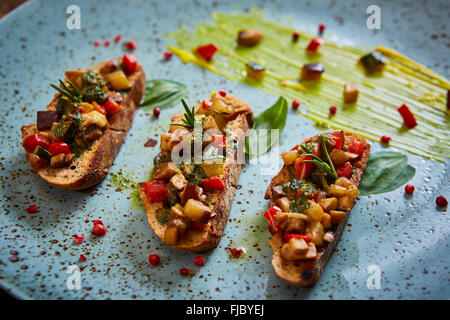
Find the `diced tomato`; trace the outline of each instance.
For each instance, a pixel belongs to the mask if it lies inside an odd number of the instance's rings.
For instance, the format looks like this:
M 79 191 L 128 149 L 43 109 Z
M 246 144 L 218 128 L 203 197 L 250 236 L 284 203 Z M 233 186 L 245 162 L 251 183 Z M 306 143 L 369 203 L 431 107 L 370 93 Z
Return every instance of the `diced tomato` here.
M 225 189 L 225 186 L 222 180 L 218 177 L 212 177 L 212 178 L 205 180 L 202 181 L 202 185 L 205 191 L 208 191 L 221 190 Z
M 123 106 L 119 105 L 118 103 L 111 99 L 109 99 L 109 100 L 102 104 L 102 108 L 104 109 L 107 114 L 112 114 L 117 112 L 123 109 Z
M 308 156 L 303 156 L 303 155 L 296 159 L 294 166 L 296 171 L 296 178 L 299 179 L 307 179 L 312 168 L 313 164 L 310 162 L 303 162 L 306 160 L 312 160 L 312 158 Z
M 268 220 L 269 225 L 269 229 L 271 233 L 275 233 L 281 231 L 280 228 L 275 225 L 275 221 L 274 218 L 277 212 L 281 212 L 281 210 L 279 207 L 275 206 L 274 206 L 270 208 L 264 213 L 265 218 Z
M 212 102 L 208 100 L 204 99 L 206 100 L 202 100 L 202 108 L 204 109 L 208 109 L 212 107 Z
M 345 163 L 336 169 L 336 170 L 338 177 L 344 177 L 348 179 L 350 179 L 351 178 L 353 173 L 352 166 L 349 162 L 347 162 Z
M 33 152 L 37 146 L 39 146 L 47 150 L 52 141 L 48 138 L 42 135 L 38 134 L 34 134 L 25 138 L 23 142 L 23 146 L 27 152 Z
M 283 238 L 285 242 L 289 242 L 292 239 L 302 239 L 308 242 L 312 240 L 311 237 L 305 235 L 295 234 L 285 234 L 283 237 Z
M 130 54 L 124 54 L 122 60 L 128 72 L 131 73 L 135 72 L 137 68 L 137 60 L 134 55 Z
M 341 137 L 336 135 L 332 135 L 332 138 L 335 143 L 334 148 L 339 149 L 343 148 L 342 147 L 343 141 Z
M 49 153 L 53 155 L 58 155 L 62 153 L 64 154 L 68 154 L 72 153 L 68 144 L 63 142 L 53 142 L 55 143 L 51 143 L 48 148 Z
M 418 125 L 417 124 L 416 120 L 413 114 L 408 107 L 404 104 L 397 109 L 400 114 L 402 117 L 405 125 L 410 129 L 411 129 Z
M 194 51 L 202 57 L 205 61 L 210 62 L 217 51 L 218 50 L 216 46 L 215 45 L 211 43 L 212 44 L 209 44 L 197 47 Z
M 149 199 L 150 203 L 162 202 L 166 200 L 167 198 L 167 189 L 164 183 L 164 181 L 160 180 L 155 180 L 148 182 L 144 183 L 144 189 L 145 193 Z
M 362 157 L 364 150 L 364 146 L 360 141 L 356 140 L 352 140 L 349 144 L 348 146 L 349 152 L 353 153 L 358 154 L 358 158 Z
M 324 40 L 321 38 L 316 37 L 316 38 L 311 39 L 311 40 L 306 49 L 308 51 L 313 52 L 317 51 L 318 47 L 324 43 Z

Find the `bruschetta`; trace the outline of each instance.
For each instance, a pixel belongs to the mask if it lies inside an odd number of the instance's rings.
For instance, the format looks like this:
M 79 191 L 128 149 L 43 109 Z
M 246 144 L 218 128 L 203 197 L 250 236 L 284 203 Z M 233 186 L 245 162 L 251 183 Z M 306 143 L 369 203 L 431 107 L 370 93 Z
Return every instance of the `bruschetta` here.
M 366 165 L 370 151 L 370 146 L 365 139 L 351 133 L 339 130 L 321 133 L 304 141 L 288 152 L 282 154 L 284 165 L 279 173 L 272 180 L 265 194 L 265 198 L 270 200 L 270 207 L 264 214 L 268 221 L 268 227 L 273 236 L 268 242 L 274 252 L 271 263 L 278 277 L 291 284 L 304 287 L 313 285 L 319 278 L 326 264 L 334 250 L 342 233 L 347 219 L 355 203 L 355 198 L 359 195 L 358 186 Z
M 51 85 L 57 92 L 45 111 L 38 111 L 36 124 L 21 127 L 22 139 L 22 144 L 26 152 L 26 158 L 33 169 L 43 179 L 50 184 L 64 189 L 79 190 L 91 187 L 101 182 L 106 176 L 131 126 L 133 118 L 145 91 L 145 73 L 132 54 L 125 54 L 122 59 L 109 60 L 91 68 L 65 71 L 65 80 L 60 80 L 58 85 Z
M 139 194 L 144 204 L 149 224 L 157 235 L 165 243 L 183 251 L 200 252 L 216 247 L 220 240 L 227 222 L 243 162 L 238 159 L 244 147 L 245 135 L 253 123 L 253 113 L 249 106 L 238 98 L 222 92 L 213 94 L 191 109 L 183 102 L 186 113 L 173 117 L 169 132 L 161 135 L 160 153 L 155 157 L 151 181 L 140 184 Z M 180 147 L 195 145 L 196 138 L 199 143 L 200 158 L 190 154 L 181 162 L 173 158 L 180 153 Z

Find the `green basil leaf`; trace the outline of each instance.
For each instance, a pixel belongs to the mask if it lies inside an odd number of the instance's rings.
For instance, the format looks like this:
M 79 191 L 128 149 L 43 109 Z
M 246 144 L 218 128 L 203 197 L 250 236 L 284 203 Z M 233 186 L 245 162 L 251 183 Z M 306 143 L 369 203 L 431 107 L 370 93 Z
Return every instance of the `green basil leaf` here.
M 397 152 L 387 151 L 380 151 L 370 156 L 360 184 L 359 189 L 361 195 L 370 195 L 388 192 L 396 189 L 410 180 L 415 174 L 415 168 L 407 163 L 407 156 Z
M 187 93 L 187 87 L 183 84 L 175 81 L 162 79 L 155 79 L 146 81 L 146 87 L 143 101 L 141 107 L 155 108 L 166 109 L 170 108 L 174 106 L 178 103 L 180 99 L 185 97 Z
M 252 130 L 246 143 L 245 150 L 250 157 L 258 157 L 268 152 L 273 145 L 277 142 L 279 137 L 272 139 L 270 129 L 278 129 L 280 135 L 286 123 L 288 108 L 288 104 L 285 98 L 280 96 L 276 103 L 266 110 L 256 118 L 253 124 Z M 258 129 L 269 129 L 267 133 L 267 143 L 263 144 L 259 143 L 258 134 Z

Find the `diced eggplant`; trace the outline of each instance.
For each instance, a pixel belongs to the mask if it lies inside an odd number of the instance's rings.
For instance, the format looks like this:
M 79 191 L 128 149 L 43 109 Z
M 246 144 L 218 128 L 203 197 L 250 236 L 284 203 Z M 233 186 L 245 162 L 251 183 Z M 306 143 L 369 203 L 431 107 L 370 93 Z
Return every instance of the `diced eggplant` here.
M 317 63 L 305 64 L 302 68 L 300 77 L 301 81 L 311 81 L 318 80 L 322 77 L 321 76 L 324 71 L 324 67 L 322 63 L 318 62 Z
M 275 185 L 277 186 L 273 186 L 272 189 L 273 198 L 284 197 L 282 196 L 287 196 L 287 194 L 283 189 L 282 185 Z
M 201 202 L 197 200 L 191 199 L 189 199 L 186 203 L 183 209 L 183 214 L 187 217 L 191 219 L 193 221 L 204 224 L 208 222 L 212 212 L 210 208 Z
M 310 242 L 308 245 L 309 248 L 306 254 L 305 255 L 304 259 L 312 259 L 316 258 L 317 254 L 316 246 L 315 244 Z
M 179 203 L 177 203 L 173 206 L 172 206 L 170 210 L 172 214 L 173 214 L 180 217 L 184 217 L 183 211 L 182 211 L 183 209 Z
M 279 206 L 281 210 L 285 212 L 289 212 L 290 210 L 289 204 L 290 202 L 288 198 L 286 197 L 282 197 L 280 198 L 279 198 L 275 201 L 278 206 Z
M 37 127 L 39 131 L 41 131 L 48 130 L 52 128 L 53 123 L 58 122 L 60 119 L 60 114 L 56 111 L 38 111 L 37 114 Z
M 344 102 L 350 104 L 350 103 L 354 103 L 356 102 L 358 98 L 359 92 L 357 85 L 354 83 L 346 83 L 344 87 L 344 94 L 343 92 L 344 98 Z
M 284 229 L 283 229 L 286 234 L 304 234 L 305 232 L 305 220 L 300 217 L 301 216 L 295 215 L 297 216 L 293 216 L 289 217 L 289 220 L 287 224 Z
M 152 176 L 153 179 L 158 180 L 167 180 L 171 178 L 176 174 L 180 172 L 180 171 L 176 165 L 172 162 L 168 162 L 158 165 L 154 170 Z
M 246 71 L 247 77 L 252 79 L 255 80 L 259 80 L 263 78 L 265 74 L 265 67 L 264 65 L 252 62 L 250 62 L 246 64 Z
M 52 157 L 50 161 L 50 167 L 54 168 L 58 168 L 63 167 L 65 166 L 65 162 L 64 157 L 65 159 L 65 154 L 63 153 L 57 155 Z
M 103 131 L 99 127 L 95 125 L 92 125 L 82 132 L 82 136 L 83 140 L 87 142 L 91 142 L 97 139 L 103 135 Z
M 329 213 L 331 219 L 331 223 L 333 224 L 337 224 L 345 221 L 346 215 L 347 214 L 343 211 L 334 210 L 330 210 Z
M 194 184 L 190 183 L 188 183 L 185 188 L 181 194 L 181 205 L 183 205 L 184 206 L 189 199 L 193 199 L 195 200 L 202 201 L 203 195 L 203 189 L 200 187 Z
M 186 185 L 186 180 L 183 174 L 179 173 L 174 175 L 170 178 L 170 183 L 178 190 L 182 190 Z
M 237 41 L 239 45 L 244 46 L 254 46 L 260 42 L 263 37 L 263 35 L 260 31 L 256 30 L 242 30 L 238 32 L 238 37 Z
M 342 151 L 344 150 L 337 149 L 333 149 L 330 154 L 330 157 L 335 167 L 338 167 L 342 165 L 347 162 L 347 161 L 357 159 L 358 155 L 353 153 Z
M 383 71 L 382 70 L 386 62 L 385 58 L 382 53 L 377 51 L 374 51 L 360 58 L 360 61 L 368 73 Z

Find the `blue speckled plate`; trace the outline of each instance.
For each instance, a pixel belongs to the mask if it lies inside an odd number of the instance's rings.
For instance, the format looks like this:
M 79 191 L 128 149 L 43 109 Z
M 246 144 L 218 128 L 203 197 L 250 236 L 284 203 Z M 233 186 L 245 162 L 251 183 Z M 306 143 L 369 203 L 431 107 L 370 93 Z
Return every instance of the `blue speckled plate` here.
M 314 30 L 320 22 L 326 23 L 331 34 L 371 47 L 377 44 L 391 46 L 448 77 L 450 36 L 448 18 L 450 11 L 448 1 L 378 1 L 382 16 L 382 29 L 376 32 L 366 29 L 366 9 L 371 1 L 252 1 L 250 5 L 242 1 L 152 1 L 56 1 L 30 1 L 0 21 L 0 86 L 1 90 L 0 147 L 1 210 L 0 215 L 0 280 L 3 287 L 19 297 L 38 299 L 131 299 L 285 299 L 450 298 L 449 255 L 450 224 L 447 210 L 438 210 L 433 201 L 439 193 L 450 199 L 448 165 L 408 154 L 409 161 L 418 170 L 412 181 L 417 190 L 412 197 L 405 197 L 402 189 L 386 194 L 361 198 L 354 208 L 338 248 L 315 287 L 307 289 L 290 287 L 276 277 L 270 264 L 271 252 L 267 242 L 269 235 L 262 212 L 267 207 L 262 195 L 271 178 L 260 176 L 259 167 L 247 165 L 243 170 L 225 234 L 216 250 L 205 254 L 206 264 L 200 268 L 193 265 L 195 254 L 180 252 L 162 244 L 148 225 L 143 209 L 134 203 L 131 189 L 118 189 L 109 175 L 98 187 L 82 192 L 63 191 L 48 185 L 34 174 L 25 160 L 19 133 L 20 126 L 34 122 L 36 110 L 42 110 L 54 95 L 48 84 L 61 77 L 65 69 L 89 66 L 123 54 L 123 48 L 113 42 L 109 48 L 92 46 L 95 40 L 111 40 L 118 33 L 139 43 L 135 54 L 144 67 L 149 78 L 167 78 L 186 83 L 191 103 L 222 87 L 247 101 L 258 114 L 277 99 L 250 87 L 229 81 L 192 65 L 184 65 L 176 58 L 163 63 L 162 55 L 168 42 L 163 35 L 180 25 L 210 20 L 212 10 L 245 10 L 254 5 L 263 6 L 269 18 L 294 25 L 302 30 Z M 159 120 L 153 120 L 149 111 L 140 110 L 111 171 L 116 174 L 119 170 L 135 181 L 146 181 L 158 148 L 143 148 L 146 141 L 165 131 L 172 115 L 181 111 L 181 106 L 163 111 Z M 281 152 L 318 131 L 312 122 L 290 112 L 282 138 Z M 66 7 L 76 3 L 81 7 L 82 30 L 67 30 L 66 25 Z M 81 288 L 70 290 L 66 284 L 68 267 L 75 264 L 81 268 Z M 102 218 L 109 232 L 103 237 L 91 236 L 92 219 Z M 381 273 L 380 289 L 368 289 L 367 280 L 373 273 L 370 265 L 377 265 Z M 231 261 L 225 247 L 243 246 L 246 250 L 245 258 Z M 159 253 L 162 264 L 153 268 L 148 262 L 149 253 Z M 182 277 L 177 273 L 181 267 L 194 268 L 197 273 L 192 277 Z M 73 233 L 87 236 L 82 245 L 73 244 Z M 31 215 L 25 210 L 32 204 L 37 204 L 39 212 Z M 377 143 L 372 143 L 373 152 L 383 148 Z M 79 254 L 86 254 L 87 262 L 79 261 Z M 278 16 L 292 16 L 291 22 Z

